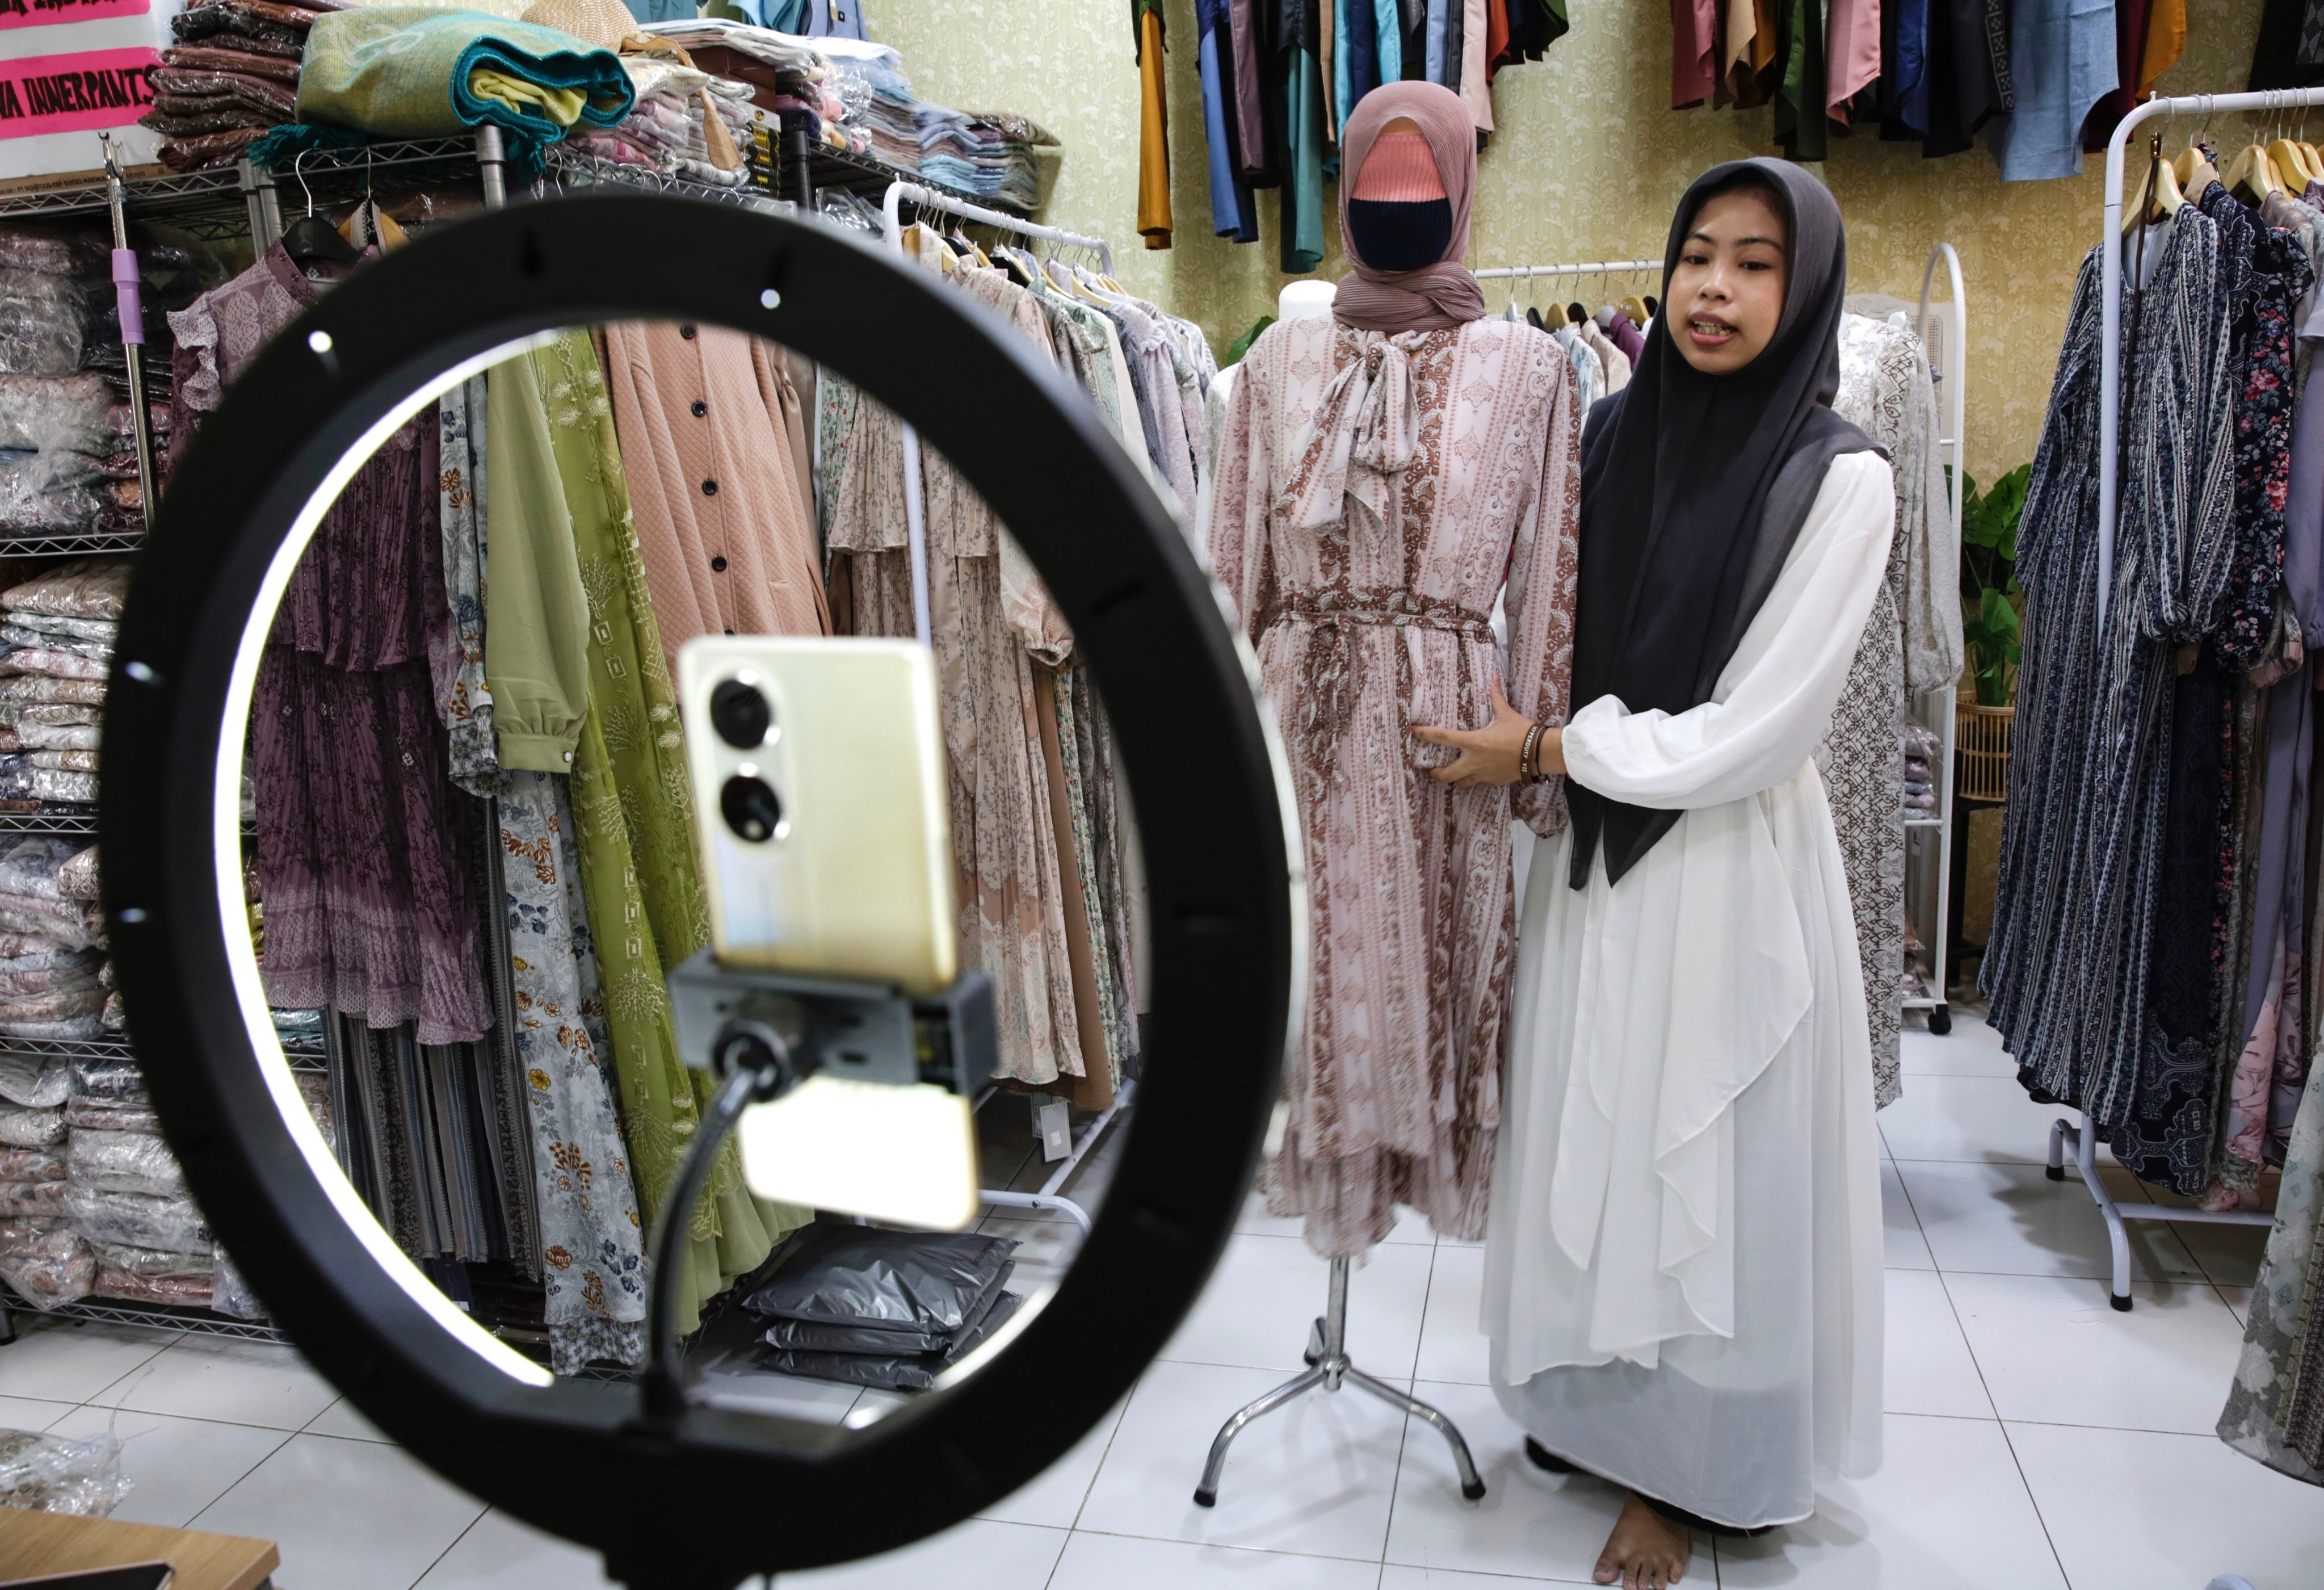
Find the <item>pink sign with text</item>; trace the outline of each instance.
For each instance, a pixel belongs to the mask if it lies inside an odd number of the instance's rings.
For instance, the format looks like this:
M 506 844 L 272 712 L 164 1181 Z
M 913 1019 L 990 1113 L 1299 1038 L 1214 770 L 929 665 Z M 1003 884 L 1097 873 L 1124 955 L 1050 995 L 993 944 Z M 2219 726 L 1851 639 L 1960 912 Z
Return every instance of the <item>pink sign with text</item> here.
M 98 129 L 134 124 L 149 108 L 153 96 L 146 74 L 160 62 L 157 52 L 148 48 L 121 48 L 0 60 L 0 139 Z
M 152 0 L 0 0 L 0 30 L 89 21 L 122 16 L 147 14 Z

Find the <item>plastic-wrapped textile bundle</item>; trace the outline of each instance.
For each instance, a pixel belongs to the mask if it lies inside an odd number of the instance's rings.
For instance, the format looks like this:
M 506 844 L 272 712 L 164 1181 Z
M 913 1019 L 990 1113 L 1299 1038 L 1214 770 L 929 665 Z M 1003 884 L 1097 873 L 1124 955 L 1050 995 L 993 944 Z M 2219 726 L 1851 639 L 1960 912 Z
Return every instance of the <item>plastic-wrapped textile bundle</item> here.
M 0 1276 L 22 1299 L 42 1311 L 88 1297 L 95 1281 L 96 1262 L 94 1253 L 65 1219 L 0 1219 Z
M 57 617 L 119 621 L 124 614 L 132 565 L 122 558 L 90 558 L 69 561 L 43 570 L 40 575 L 0 592 L 0 609 Z M 0 405 L 0 446 L 6 446 L 7 410 Z
M 101 323 L 92 282 L 78 277 L 0 267 L 0 374 L 64 377 L 80 370 L 97 337 Z
M 156 1133 L 161 1130 L 158 1115 L 149 1104 L 119 1102 L 75 1096 L 63 1105 L 67 1128 Z
M 0 453 L 71 454 L 88 460 L 90 479 L 102 471 L 102 459 L 112 450 L 111 414 L 114 400 L 111 386 L 98 372 L 86 371 L 63 375 L 0 374 Z
M 85 1187 L 68 1181 L 64 1205 L 73 1228 L 88 1241 L 171 1252 L 208 1253 L 214 1242 L 198 1209 L 189 1197 L 168 1197 Z
M 156 1132 L 75 1128 L 69 1131 L 66 1157 L 73 1183 L 99 1190 L 132 1192 L 165 1197 L 187 1195 L 182 1171 L 164 1140 Z
M 41 1149 L 56 1147 L 65 1141 L 67 1132 L 62 1106 L 42 1108 L 0 1104 L 0 1147 Z
M 66 1199 L 69 1184 L 62 1181 L 0 1181 L 0 1219 L 61 1220 L 67 1216 Z
M 212 1254 L 155 1250 L 98 1240 L 91 1243 L 97 1261 L 94 1295 L 115 1299 L 180 1307 L 208 1308 L 213 1300 L 215 1262 Z
M 69 1095 L 70 1064 L 60 1058 L 0 1053 L 0 1098 L 14 1105 L 44 1109 L 63 1106 Z M 0 1150 L 0 1160 L 4 1160 L 10 1151 Z
M 21 1510 L 97 1518 L 107 1517 L 128 1493 L 133 1484 L 121 1469 L 122 1441 L 109 1430 L 83 1438 L 13 1429 L 0 1429 L 0 1505 Z

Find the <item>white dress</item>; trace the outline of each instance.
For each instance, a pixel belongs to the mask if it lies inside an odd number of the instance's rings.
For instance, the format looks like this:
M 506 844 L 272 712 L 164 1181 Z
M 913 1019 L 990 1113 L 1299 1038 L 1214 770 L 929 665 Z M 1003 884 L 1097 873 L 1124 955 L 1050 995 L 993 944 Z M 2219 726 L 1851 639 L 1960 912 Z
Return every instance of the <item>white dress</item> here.
M 1865 999 L 1841 855 L 1812 751 L 1824 735 L 1886 568 L 1895 514 L 1890 467 L 1877 453 L 1835 459 L 1774 588 L 1705 704 L 1681 714 L 1630 713 L 1610 695 L 1578 711 L 1563 735 L 1570 776 L 1602 795 L 1685 815 L 1616 885 L 1594 860 L 1586 889 L 1568 886 L 1569 831 L 1537 842 L 1524 898 L 1503 1130 L 1488 1234 L 1483 1318 L 1499 1400 L 1545 1447 L 1584 1469 L 1720 1523 L 1748 1527 L 1808 1517 L 1819 1473 L 1865 1473 L 1878 1463 L 1882 1410 L 1882 1214 Z

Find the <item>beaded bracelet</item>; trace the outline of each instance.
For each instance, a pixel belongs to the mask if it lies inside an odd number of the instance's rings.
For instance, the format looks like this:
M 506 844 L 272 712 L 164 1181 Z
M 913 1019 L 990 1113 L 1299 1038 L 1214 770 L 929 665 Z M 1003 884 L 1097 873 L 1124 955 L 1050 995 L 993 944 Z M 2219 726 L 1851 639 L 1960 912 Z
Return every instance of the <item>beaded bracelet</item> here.
M 1530 726 L 1520 750 L 1520 779 L 1528 781 L 1537 781 L 1540 776 L 1537 768 L 1536 755 L 1539 744 L 1544 732 L 1544 726 L 1537 723 Z

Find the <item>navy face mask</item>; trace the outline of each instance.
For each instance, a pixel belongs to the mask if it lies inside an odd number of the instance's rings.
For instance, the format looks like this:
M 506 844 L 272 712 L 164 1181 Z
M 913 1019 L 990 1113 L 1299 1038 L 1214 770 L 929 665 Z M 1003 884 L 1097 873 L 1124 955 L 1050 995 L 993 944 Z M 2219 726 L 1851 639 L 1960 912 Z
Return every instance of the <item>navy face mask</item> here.
M 1443 262 L 1450 245 L 1452 231 L 1452 207 L 1448 198 L 1406 201 L 1350 199 L 1347 205 L 1347 225 L 1351 239 L 1362 263 L 1379 273 L 1396 273 L 1416 270 Z

